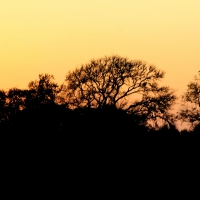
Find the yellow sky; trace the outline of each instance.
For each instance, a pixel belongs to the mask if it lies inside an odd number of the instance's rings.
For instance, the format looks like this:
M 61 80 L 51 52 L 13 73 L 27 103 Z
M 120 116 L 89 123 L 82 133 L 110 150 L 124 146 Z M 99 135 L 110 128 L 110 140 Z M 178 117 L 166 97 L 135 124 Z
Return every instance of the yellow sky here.
M 62 83 L 68 71 L 88 62 L 93 58 L 98 58 L 115 54 L 133 59 L 137 59 L 145 61 L 156 66 L 166 72 L 165 80 L 162 83 L 168 85 L 177 90 L 179 95 L 184 92 L 189 81 L 191 81 L 200 69 L 200 0 L 107 0 L 0 0 L 0 89 L 6 89 L 14 87 L 25 88 L 30 81 L 37 79 L 39 73 L 48 73 L 54 75 L 58 83 Z

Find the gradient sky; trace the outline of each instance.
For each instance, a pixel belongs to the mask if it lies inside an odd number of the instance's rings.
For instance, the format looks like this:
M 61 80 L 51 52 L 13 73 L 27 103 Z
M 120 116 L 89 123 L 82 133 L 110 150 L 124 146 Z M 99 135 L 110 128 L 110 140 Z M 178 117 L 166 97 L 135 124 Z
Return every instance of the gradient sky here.
M 101 57 L 115 54 L 133 59 L 137 59 L 142 60 L 154 65 L 158 68 L 164 70 L 166 74 L 162 84 L 168 85 L 178 91 L 177 94 L 182 94 L 185 90 L 188 83 L 190 82 L 200 69 L 200 0 L 110 0 L 0 0 L 0 89 L 8 89 L 13 87 L 26 88 L 29 82 L 38 78 L 39 73 L 46 73 L 53 74 L 56 80 L 59 84 L 63 82 L 68 71 L 88 62 L 92 59 L 97 59 Z

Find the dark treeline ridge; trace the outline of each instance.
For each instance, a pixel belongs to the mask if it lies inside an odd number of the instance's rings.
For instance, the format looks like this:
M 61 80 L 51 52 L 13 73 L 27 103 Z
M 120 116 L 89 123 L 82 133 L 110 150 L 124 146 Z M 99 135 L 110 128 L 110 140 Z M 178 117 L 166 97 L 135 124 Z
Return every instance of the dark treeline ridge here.
M 49 145 L 53 146 L 62 144 L 79 147 L 90 147 L 103 150 L 116 147 L 123 149 L 133 148 L 137 145 L 140 149 L 145 148 L 158 149 L 169 149 L 186 147 L 190 149 L 198 148 L 200 140 L 200 127 L 198 122 L 194 128 L 189 131 L 186 130 L 178 131 L 175 125 L 175 121 L 181 117 L 170 114 L 169 109 L 173 106 L 176 99 L 174 92 L 167 87 L 159 87 L 157 81 L 163 77 L 164 73 L 153 66 L 149 66 L 145 63 L 138 61 L 130 61 L 127 59 L 116 56 L 112 56 L 97 60 L 93 60 L 87 65 L 68 73 L 65 84 L 59 85 L 55 83 L 53 75 L 43 74 L 39 74 L 39 80 L 31 81 L 26 89 L 11 88 L 8 91 L 0 90 L 0 133 L 2 139 L 28 141 L 27 145 L 36 141 L 46 145 L 50 141 Z M 141 95 L 141 99 L 130 103 L 126 100 L 136 93 Z M 185 115 L 182 109 L 181 116 Z
M 1 121 L 0 125 L 1 139 L 13 142 L 12 145 L 24 145 L 24 141 L 28 149 L 36 144 L 37 148 L 71 148 L 75 151 L 88 151 L 91 153 L 97 151 L 105 152 L 110 151 L 121 150 L 127 152 L 127 156 L 132 151 L 136 151 L 137 147 L 141 151 L 149 149 L 145 154 L 155 153 L 159 153 L 162 151 L 175 151 L 187 148 L 189 152 L 198 153 L 200 137 L 198 127 L 191 132 L 184 131 L 179 132 L 174 125 L 170 127 L 164 126 L 158 130 L 150 129 L 143 125 L 138 125 L 138 120 L 133 116 L 127 114 L 123 111 L 111 107 L 107 107 L 100 109 L 81 109 L 71 110 L 62 105 L 52 104 L 54 105 L 43 105 L 38 108 L 34 108 L 26 109 L 15 112 L 12 106 L 13 110 L 9 110 L 7 116 L 9 115 L 8 120 Z

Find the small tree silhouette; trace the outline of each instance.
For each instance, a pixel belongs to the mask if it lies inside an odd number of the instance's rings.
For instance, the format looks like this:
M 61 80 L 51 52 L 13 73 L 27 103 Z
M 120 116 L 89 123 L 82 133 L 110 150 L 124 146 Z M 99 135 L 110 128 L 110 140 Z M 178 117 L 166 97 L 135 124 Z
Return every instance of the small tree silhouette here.
M 193 81 L 192 81 L 187 85 L 187 89 L 185 93 L 183 94 L 182 99 L 182 105 L 179 112 L 178 111 L 177 119 L 181 120 L 184 122 L 185 122 L 189 123 L 191 131 L 195 126 L 196 126 L 200 124 L 200 74 L 199 74 L 195 76 Z
M 59 85 L 52 80 L 54 80 L 54 76 L 53 75 L 45 74 L 40 74 L 39 76 L 39 80 L 31 81 L 28 86 L 29 88 L 27 95 L 26 101 L 26 105 L 32 106 L 47 105 L 52 105 L 56 103 L 56 101 L 58 101 L 60 100 L 58 94 L 61 92 L 62 88 L 62 84 L 61 86 L 57 86 Z

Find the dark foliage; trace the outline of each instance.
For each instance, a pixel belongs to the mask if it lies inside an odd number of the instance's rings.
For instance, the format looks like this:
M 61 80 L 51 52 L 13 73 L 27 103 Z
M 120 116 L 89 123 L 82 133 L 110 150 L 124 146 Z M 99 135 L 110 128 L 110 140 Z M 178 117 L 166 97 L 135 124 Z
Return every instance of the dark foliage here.
M 76 108 L 70 109 L 65 99 L 63 99 L 61 94 L 63 86 L 58 86 L 53 80 L 53 76 L 47 75 L 40 75 L 38 80 L 30 82 L 28 90 L 24 90 L 13 88 L 7 91 L 0 90 L 0 133 L 1 141 L 9 141 L 9 145 L 14 149 L 21 147 L 23 152 L 28 149 L 34 152 L 40 149 L 47 151 L 51 149 L 52 155 L 56 152 L 64 157 L 64 153 L 74 153 L 83 157 L 89 155 L 96 157 L 103 155 L 108 159 L 116 158 L 133 159 L 142 152 L 143 158 L 150 158 L 168 155 L 178 158 L 185 155 L 192 155 L 189 153 L 197 153 L 200 147 L 200 129 L 198 125 L 191 131 L 183 131 L 179 132 L 173 124 L 169 122 L 164 125 L 159 129 L 153 129 L 146 126 L 146 118 L 142 114 L 140 115 L 136 112 L 129 112 L 124 108 L 111 103 L 105 104 L 101 104 L 101 106 L 77 106 Z M 152 111 L 158 106 L 160 110 L 165 109 L 165 104 L 168 100 L 164 93 L 158 97 L 144 97 L 142 101 L 138 101 L 126 108 L 130 111 L 133 106 L 141 111 L 148 112 L 148 108 Z M 169 97 L 169 102 L 172 97 L 170 92 Z M 141 86 L 141 89 L 146 86 Z

